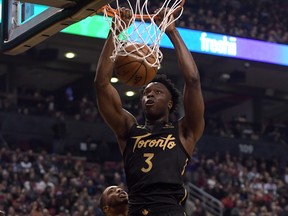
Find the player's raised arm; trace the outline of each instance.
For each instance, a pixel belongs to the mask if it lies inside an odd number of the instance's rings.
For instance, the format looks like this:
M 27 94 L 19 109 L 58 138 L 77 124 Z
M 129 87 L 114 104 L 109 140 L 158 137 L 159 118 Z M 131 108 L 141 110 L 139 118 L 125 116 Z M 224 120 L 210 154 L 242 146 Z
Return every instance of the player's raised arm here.
M 113 63 L 110 57 L 114 49 L 113 39 L 113 35 L 110 33 L 105 43 L 100 56 L 97 67 L 95 77 L 96 94 L 98 107 L 101 115 L 105 121 L 110 127 L 114 132 L 117 137 L 121 150 L 123 150 L 125 146 L 126 137 L 130 128 L 136 121 L 134 117 L 127 111 L 122 108 L 122 104 L 121 99 L 117 91 L 110 82 L 113 72 Z
M 191 54 L 175 26 L 174 22 L 168 26 L 165 31 L 167 35 L 173 44 L 175 49 L 179 68 L 182 75 L 183 75 L 185 83 L 183 92 L 184 116 L 179 122 L 180 126 L 180 137 L 182 137 L 182 141 L 188 153 L 192 154 L 194 148 L 196 143 L 202 135 L 204 128 L 204 103 L 201 88 L 200 78 L 198 70 L 195 62 Z

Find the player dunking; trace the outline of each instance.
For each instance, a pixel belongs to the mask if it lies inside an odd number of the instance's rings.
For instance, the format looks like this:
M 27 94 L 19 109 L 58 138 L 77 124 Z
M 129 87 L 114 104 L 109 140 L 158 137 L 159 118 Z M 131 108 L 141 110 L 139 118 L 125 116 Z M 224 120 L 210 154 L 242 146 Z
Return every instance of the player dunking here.
M 109 59 L 114 48 L 112 34 L 109 35 L 105 43 L 97 66 L 95 80 L 98 107 L 101 114 L 105 121 L 115 133 L 123 157 L 129 197 L 129 215 L 133 215 L 182 216 L 185 214 L 183 203 L 185 201 L 187 193 L 183 186 L 182 176 L 185 170 L 185 167 L 192 154 L 196 144 L 203 132 L 204 128 L 204 104 L 201 90 L 200 79 L 197 67 L 191 55 L 174 24 L 170 24 L 165 31 L 175 48 L 180 72 L 183 77 L 185 82 L 183 92 L 184 116 L 174 122 L 170 122 L 169 117 L 170 113 L 175 110 L 179 97 L 176 90 L 171 82 L 164 77 L 156 78 L 145 87 L 141 96 L 142 107 L 145 115 L 145 125 L 139 125 L 134 116 L 123 108 L 119 94 L 110 82 L 113 71 L 113 62 Z M 123 10 L 120 15 L 124 21 L 128 19 L 130 14 L 128 10 Z M 158 18 L 157 22 L 158 26 L 162 19 Z

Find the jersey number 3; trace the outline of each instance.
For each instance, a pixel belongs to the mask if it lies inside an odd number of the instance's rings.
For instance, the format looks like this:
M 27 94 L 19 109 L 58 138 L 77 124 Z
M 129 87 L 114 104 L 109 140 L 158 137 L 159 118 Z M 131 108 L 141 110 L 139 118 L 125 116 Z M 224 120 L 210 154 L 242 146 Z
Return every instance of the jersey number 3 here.
M 154 153 L 145 153 L 144 152 L 143 157 L 146 158 L 145 162 L 147 163 L 147 167 L 145 169 L 144 167 L 140 170 L 145 173 L 146 173 L 150 171 L 152 169 L 153 165 L 151 160 L 154 156 Z

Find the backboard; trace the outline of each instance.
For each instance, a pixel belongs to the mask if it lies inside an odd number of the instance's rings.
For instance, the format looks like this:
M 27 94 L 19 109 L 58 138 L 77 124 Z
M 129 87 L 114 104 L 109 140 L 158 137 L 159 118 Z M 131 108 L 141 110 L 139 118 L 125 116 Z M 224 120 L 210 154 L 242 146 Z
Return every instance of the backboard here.
M 0 51 L 5 54 L 16 55 L 24 52 L 60 31 L 68 26 L 77 22 L 89 16 L 94 15 L 97 10 L 107 4 L 113 1 L 101 0 L 45 0 L 23 0 L 19 1 L 13 0 L 2 1 L 2 16 L 1 33 L 0 37 L 1 41 L 0 47 Z

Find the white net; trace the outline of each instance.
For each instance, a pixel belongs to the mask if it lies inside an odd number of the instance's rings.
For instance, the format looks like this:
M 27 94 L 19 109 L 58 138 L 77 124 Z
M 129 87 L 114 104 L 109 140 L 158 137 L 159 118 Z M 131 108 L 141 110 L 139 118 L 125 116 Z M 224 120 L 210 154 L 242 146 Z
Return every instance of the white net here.
M 120 4 L 119 0 L 116 0 L 117 10 L 113 13 L 114 19 L 110 18 L 108 11 L 104 8 L 104 15 L 109 23 L 113 37 L 115 48 L 111 57 L 113 62 L 117 56 L 126 56 L 130 55 L 143 60 L 152 67 L 160 67 L 163 55 L 159 48 L 160 46 L 160 41 L 167 27 L 178 19 L 182 15 L 183 9 L 181 2 L 184 0 L 164 0 L 159 7 L 157 11 L 152 13 L 148 10 L 150 5 L 149 0 L 135 0 L 131 3 L 132 0 L 125 0 L 125 3 Z M 132 11 L 132 18 L 127 27 L 123 20 L 120 17 L 119 10 L 124 6 Z M 159 15 L 160 11 L 165 11 L 164 14 L 163 19 L 159 25 L 156 24 L 155 18 Z M 140 51 L 144 46 L 147 46 L 150 52 L 144 53 Z M 152 62 L 147 61 L 148 57 L 151 57 L 151 54 L 157 60 Z M 134 49 L 127 51 L 126 47 L 134 46 Z M 122 33 L 118 36 L 118 32 L 122 31 Z M 121 31 L 125 28 L 127 30 Z M 139 53 L 136 56 L 135 53 Z

